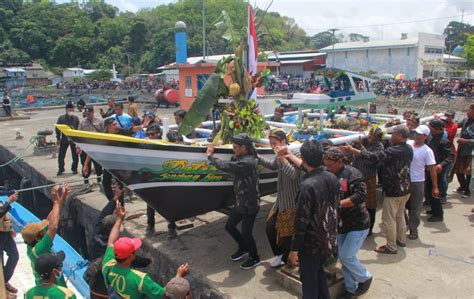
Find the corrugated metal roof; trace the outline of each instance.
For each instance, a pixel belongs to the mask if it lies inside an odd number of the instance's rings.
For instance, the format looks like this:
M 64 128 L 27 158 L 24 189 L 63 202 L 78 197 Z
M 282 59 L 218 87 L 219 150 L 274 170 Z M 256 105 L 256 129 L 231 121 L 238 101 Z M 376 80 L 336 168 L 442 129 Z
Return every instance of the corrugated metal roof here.
M 280 64 L 284 65 L 289 64 L 299 64 L 309 62 L 313 60 L 311 59 L 307 60 L 290 60 L 280 61 Z
M 378 40 L 366 42 L 354 42 L 338 43 L 334 44 L 334 51 L 343 50 L 357 49 L 374 48 L 380 48 L 399 47 L 416 46 L 418 43 L 418 38 L 409 38 L 411 39 L 389 40 Z M 333 45 L 330 45 L 319 50 L 329 52 L 333 51 Z
M 275 53 L 273 52 L 267 52 L 268 58 L 270 60 L 276 60 L 278 56 L 279 60 L 299 58 L 312 58 L 325 55 L 327 54 L 318 52 L 296 53 L 283 53 L 275 55 Z
M 22 68 L 14 67 L 10 68 L 5 68 L 4 70 L 8 72 L 24 72 L 26 71 Z
M 443 54 L 443 58 L 444 62 L 457 62 L 462 63 L 466 62 L 466 59 L 461 57 L 456 56 L 447 54 Z

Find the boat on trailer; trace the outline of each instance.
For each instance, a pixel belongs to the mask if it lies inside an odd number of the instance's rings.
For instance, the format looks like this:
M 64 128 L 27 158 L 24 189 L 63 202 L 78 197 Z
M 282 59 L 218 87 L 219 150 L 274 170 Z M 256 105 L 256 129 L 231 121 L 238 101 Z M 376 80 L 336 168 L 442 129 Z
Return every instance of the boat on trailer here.
M 223 208 L 232 204 L 234 196 L 233 191 L 233 179 L 231 175 L 220 171 L 210 164 L 206 155 L 206 144 L 189 145 L 172 143 L 162 140 L 139 139 L 120 135 L 74 130 L 64 125 L 55 125 L 59 129 L 83 150 L 147 203 L 151 207 L 169 221 L 176 221 Z M 375 100 L 375 95 L 370 89 L 370 79 L 355 74 L 347 73 L 343 75 L 347 90 L 343 90 L 338 93 L 324 94 L 295 94 L 295 98 L 288 100 L 277 100 L 278 103 L 290 103 L 294 106 L 302 108 L 319 108 L 322 116 L 324 109 L 341 105 L 367 103 Z M 259 191 L 262 196 L 277 192 L 277 172 L 259 166 Z M 215 156 L 228 161 L 233 156 L 232 148 L 228 146 L 220 146 L 215 149 Z M 265 158 L 272 159 L 276 156 L 270 147 L 256 147 L 257 153 Z M 355 135 L 338 138 L 344 140 L 359 138 Z M 335 144 L 339 143 L 337 137 L 330 140 Z M 295 148 L 300 144 L 292 144 Z

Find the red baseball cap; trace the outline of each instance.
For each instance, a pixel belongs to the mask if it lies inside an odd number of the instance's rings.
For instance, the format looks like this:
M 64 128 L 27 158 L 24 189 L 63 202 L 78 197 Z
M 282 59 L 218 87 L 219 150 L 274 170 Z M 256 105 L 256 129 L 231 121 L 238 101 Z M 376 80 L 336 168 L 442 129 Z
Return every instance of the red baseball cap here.
M 122 237 L 113 243 L 115 257 L 121 259 L 125 259 L 132 255 L 137 249 L 141 247 L 142 243 L 142 241 L 138 238 L 134 238 Z

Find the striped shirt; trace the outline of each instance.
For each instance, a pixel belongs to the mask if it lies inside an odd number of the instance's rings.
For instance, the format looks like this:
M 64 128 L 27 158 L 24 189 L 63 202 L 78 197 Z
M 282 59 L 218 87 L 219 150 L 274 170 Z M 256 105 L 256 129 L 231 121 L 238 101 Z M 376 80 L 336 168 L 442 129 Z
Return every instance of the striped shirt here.
M 377 175 L 378 164 L 378 160 L 371 160 L 365 159 L 361 156 L 357 157 L 355 157 L 354 162 L 353 160 L 352 166 L 359 170 L 363 175 L 365 180 L 371 179 Z M 370 152 L 380 152 L 384 150 L 384 146 L 383 146 L 382 142 L 377 141 L 376 143 L 366 145 L 365 149 Z
M 258 160 L 259 164 L 269 169 L 278 170 L 277 193 L 277 199 L 273 208 L 279 212 L 285 211 L 289 209 L 294 209 L 296 206 L 296 197 L 304 172 L 299 168 L 289 162 L 283 165 L 277 156 L 273 161 L 263 157 L 259 157 Z M 299 157 L 300 155 L 299 151 L 293 153 Z

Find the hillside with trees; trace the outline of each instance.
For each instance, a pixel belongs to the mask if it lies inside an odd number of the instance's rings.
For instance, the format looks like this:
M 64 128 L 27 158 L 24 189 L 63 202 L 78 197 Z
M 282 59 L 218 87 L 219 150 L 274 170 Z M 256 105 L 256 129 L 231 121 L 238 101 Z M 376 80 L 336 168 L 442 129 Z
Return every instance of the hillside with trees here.
M 10 0 L 0 2 L 0 63 L 13 63 L 38 62 L 50 69 L 58 71 L 65 67 L 110 68 L 114 62 L 120 72 L 127 73 L 130 65 L 131 73 L 145 71 L 154 72 L 156 67 L 173 62 L 175 54 L 174 39 L 174 25 L 178 20 L 187 23 L 188 41 L 188 56 L 202 55 L 202 0 L 184 0 L 174 3 L 141 10 L 137 13 L 121 12 L 117 8 L 98 0 L 92 0 L 80 5 L 74 2 L 62 4 L 41 0 L 32 1 Z M 232 43 L 226 35 L 231 28 L 233 34 L 240 36 L 245 33 L 247 18 L 246 4 L 242 1 L 228 0 L 205 0 L 206 35 L 208 55 L 233 52 Z M 312 45 L 305 32 L 296 24 L 295 20 L 266 10 L 257 8 L 255 13 L 258 25 L 259 42 L 262 49 L 280 51 L 309 49 Z

